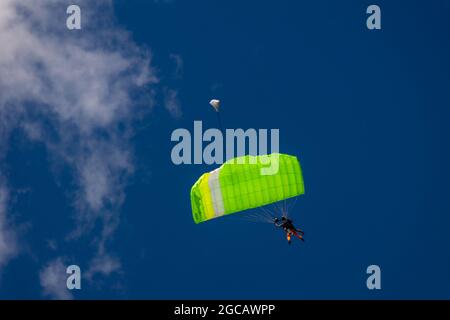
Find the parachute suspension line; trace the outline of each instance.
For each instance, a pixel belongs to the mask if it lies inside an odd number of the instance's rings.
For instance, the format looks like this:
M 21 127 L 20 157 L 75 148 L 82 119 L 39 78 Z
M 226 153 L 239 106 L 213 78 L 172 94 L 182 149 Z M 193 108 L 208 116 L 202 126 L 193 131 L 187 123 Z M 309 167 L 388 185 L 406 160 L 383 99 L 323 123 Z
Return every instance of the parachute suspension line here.
M 221 111 L 216 111 L 218 123 L 218 127 L 222 134 L 222 135 L 224 134 L 223 130 L 221 117 L 220 112 Z
M 271 217 L 269 216 L 271 215 L 265 214 L 257 214 L 263 222 L 267 223 L 271 223 L 273 222 Z
M 273 215 L 272 212 L 263 206 L 264 207 L 260 207 L 260 209 L 264 215 L 265 214 L 271 216 Z
M 287 217 L 286 218 L 290 215 L 289 214 L 287 206 L 287 201 L 285 198 L 283 201 L 283 208 L 282 213 L 283 211 L 283 216 Z
M 279 202 L 274 203 L 270 206 L 272 206 L 273 210 L 276 214 L 277 218 L 281 214 L 282 217 L 286 217 L 285 210 L 284 212 L 284 207 L 282 205 L 281 201 Z
M 298 197 L 295 197 L 294 201 L 289 204 L 288 202 L 288 208 L 287 210 L 288 212 L 295 207 Z
M 260 221 L 262 220 L 258 217 L 253 215 L 238 215 L 236 218 L 236 219 L 247 222 L 263 222 L 265 221 Z
M 273 207 L 275 212 L 280 213 L 282 217 L 289 218 L 290 216 L 290 211 L 294 208 L 297 201 L 298 197 L 296 197 L 292 200 L 293 199 L 285 199 L 281 202 L 282 201 L 272 204 L 272 208 Z
M 262 216 L 264 217 L 267 222 L 272 223 L 273 221 L 274 216 L 270 213 L 263 213 Z
M 276 209 L 279 213 L 280 211 L 282 215 L 282 217 L 287 217 L 287 216 L 284 209 L 284 204 L 280 203 L 282 202 L 278 202 L 274 205 L 276 205 Z
M 261 207 L 259 208 L 262 215 L 265 216 L 268 221 L 270 221 L 270 223 L 273 223 L 273 218 L 274 220 L 275 216 L 272 211 L 271 211 L 264 207 Z
M 269 218 L 268 217 L 257 212 L 253 213 L 244 215 L 240 215 L 238 218 L 239 220 L 248 222 L 265 223 L 273 223 L 273 221 Z
M 220 100 L 216 99 L 212 99 L 209 103 L 214 109 L 217 114 L 218 123 L 219 129 L 223 135 L 224 132 L 223 131 L 221 118 L 220 111 L 220 104 L 221 104 Z

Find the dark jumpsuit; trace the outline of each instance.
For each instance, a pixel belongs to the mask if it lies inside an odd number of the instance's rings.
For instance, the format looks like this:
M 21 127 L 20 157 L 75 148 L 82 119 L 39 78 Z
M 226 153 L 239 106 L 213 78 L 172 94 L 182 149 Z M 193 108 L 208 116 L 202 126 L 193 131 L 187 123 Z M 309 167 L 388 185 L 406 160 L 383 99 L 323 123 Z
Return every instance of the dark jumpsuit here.
M 304 233 L 302 230 L 296 228 L 293 224 L 292 220 L 285 218 L 287 219 L 282 219 L 282 222 L 278 224 L 276 223 L 274 224 L 278 227 L 281 227 L 286 233 L 288 242 L 290 243 L 291 239 L 291 234 L 293 234 L 301 240 L 304 241 L 303 237 Z

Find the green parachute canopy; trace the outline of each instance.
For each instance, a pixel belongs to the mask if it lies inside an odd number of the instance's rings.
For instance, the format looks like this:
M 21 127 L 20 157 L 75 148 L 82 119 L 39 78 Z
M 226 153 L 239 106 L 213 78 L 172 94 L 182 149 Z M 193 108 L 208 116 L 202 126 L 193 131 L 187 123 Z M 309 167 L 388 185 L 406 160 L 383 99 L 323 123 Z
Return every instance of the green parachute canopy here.
M 217 169 L 201 176 L 191 189 L 191 201 L 193 220 L 198 223 L 225 215 L 262 206 L 282 200 L 304 194 L 304 185 L 301 168 L 297 157 L 285 154 L 274 153 L 269 155 L 259 156 L 246 156 L 230 159 Z M 276 168 L 275 172 L 270 172 L 269 167 Z

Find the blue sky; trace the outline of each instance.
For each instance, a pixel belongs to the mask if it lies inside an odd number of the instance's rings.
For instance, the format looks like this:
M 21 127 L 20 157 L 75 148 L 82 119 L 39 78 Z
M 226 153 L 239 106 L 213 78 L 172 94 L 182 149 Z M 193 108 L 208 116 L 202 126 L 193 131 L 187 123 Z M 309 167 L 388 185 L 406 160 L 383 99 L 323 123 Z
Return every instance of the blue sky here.
M 0 11 L 0 119 L 0 299 L 67 299 L 242 298 L 307 299 L 311 298 L 358 299 L 450 298 L 449 209 L 449 117 L 450 51 L 446 13 L 450 8 L 448 1 L 377 1 L 382 11 L 382 30 L 369 31 L 366 27 L 368 1 L 117 1 L 110 7 L 107 2 L 81 1 L 83 30 L 71 32 L 65 28 L 66 1 L 40 1 L 17 8 L 14 1 L 3 1 Z M 172 165 L 170 134 L 177 128 L 193 129 L 193 120 L 202 120 L 205 128 L 217 126 L 215 115 L 208 103 L 211 98 L 221 98 L 225 128 L 280 128 L 280 151 L 298 156 L 302 165 L 306 191 L 290 214 L 306 233 L 306 242 L 287 245 L 282 233 L 269 224 L 249 223 L 231 216 L 197 225 L 192 220 L 189 195 L 190 187 L 202 173 L 215 169 L 211 165 Z M 79 264 L 83 277 L 81 290 L 68 292 L 65 287 L 65 265 Z M 366 268 L 373 263 L 381 267 L 382 291 L 369 291 L 366 287 Z

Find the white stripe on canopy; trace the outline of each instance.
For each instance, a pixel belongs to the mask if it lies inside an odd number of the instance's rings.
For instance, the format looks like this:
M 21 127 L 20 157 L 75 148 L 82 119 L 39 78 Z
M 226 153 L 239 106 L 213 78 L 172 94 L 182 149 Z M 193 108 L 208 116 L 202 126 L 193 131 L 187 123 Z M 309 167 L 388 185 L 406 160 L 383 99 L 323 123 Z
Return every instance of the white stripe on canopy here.
M 212 198 L 212 202 L 214 210 L 214 215 L 215 217 L 219 217 L 223 215 L 224 213 L 224 206 L 221 189 L 219 179 L 219 174 L 220 168 L 218 168 L 210 173 L 208 182 L 211 193 Z

